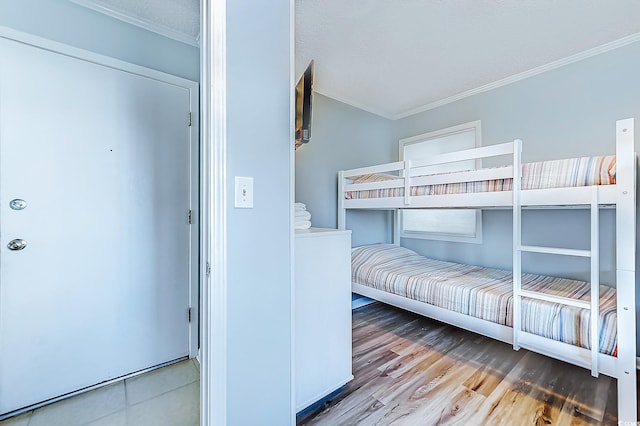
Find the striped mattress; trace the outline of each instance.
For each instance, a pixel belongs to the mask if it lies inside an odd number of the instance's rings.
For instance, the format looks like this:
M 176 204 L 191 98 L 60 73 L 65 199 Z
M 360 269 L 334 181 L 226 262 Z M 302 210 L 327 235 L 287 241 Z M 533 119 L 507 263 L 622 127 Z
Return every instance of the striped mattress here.
M 424 257 L 406 248 L 388 244 L 377 244 L 352 248 L 352 281 L 356 283 L 460 313 L 507 326 L 512 326 L 512 272 L 441 261 Z M 522 309 L 522 329 L 527 332 L 590 349 L 590 314 L 588 310 L 534 299 L 523 298 Z M 522 274 L 522 288 L 585 301 L 590 301 L 590 284 L 581 281 L 530 274 Z M 600 319 L 599 346 L 600 352 L 611 355 L 617 353 L 616 316 L 616 289 L 600 285 Z
M 522 164 L 522 179 L 521 186 L 523 190 L 615 184 L 615 177 L 616 159 L 615 155 L 587 157 L 529 163 Z M 412 196 L 455 194 L 485 192 L 511 191 L 513 178 L 466 182 L 429 185 L 417 185 L 410 188 Z M 345 199 L 358 199 L 400 197 L 404 197 L 404 187 L 345 192 Z M 397 179 L 399 177 L 382 174 L 368 174 L 350 178 L 353 183 L 359 183 L 385 181 Z

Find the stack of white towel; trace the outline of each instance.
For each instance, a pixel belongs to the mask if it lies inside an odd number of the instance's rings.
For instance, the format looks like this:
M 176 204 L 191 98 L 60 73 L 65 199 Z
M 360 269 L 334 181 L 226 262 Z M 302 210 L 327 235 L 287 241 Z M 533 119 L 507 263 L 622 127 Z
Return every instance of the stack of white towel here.
M 311 227 L 311 215 L 306 209 L 306 205 L 302 203 L 294 203 L 295 208 L 294 229 L 307 229 Z

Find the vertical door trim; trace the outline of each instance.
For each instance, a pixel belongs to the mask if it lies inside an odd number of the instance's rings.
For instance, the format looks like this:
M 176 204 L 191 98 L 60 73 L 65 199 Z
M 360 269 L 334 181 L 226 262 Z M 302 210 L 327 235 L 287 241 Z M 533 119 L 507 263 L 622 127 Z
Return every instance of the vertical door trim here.
M 226 107 L 227 95 L 226 8 L 226 0 L 201 0 L 201 47 L 200 51 L 202 132 L 201 163 L 201 225 L 201 273 L 201 315 L 202 319 L 200 421 L 202 425 L 226 426 L 227 422 L 227 246 L 226 221 L 227 202 L 226 183 L 226 157 L 227 137 L 226 128 L 227 112 Z
M 295 202 L 295 134 L 295 89 L 296 82 L 295 69 L 295 0 L 290 0 L 290 12 L 289 29 L 290 45 L 289 49 L 290 61 L 290 85 L 289 83 L 290 90 L 289 94 L 290 102 L 289 116 L 290 120 L 290 135 L 289 139 L 290 155 L 290 170 L 289 174 L 290 190 L 290 294 L 290 316 L 291 322 L 290 334 L 291 338 L 290 369 L 291 390 L 290 401 L 291 412 L 290 423 L 292 425 L 296 424 L 296 386 L 295 365 L 296 359 L 295 354 L 296 350 L 295 341 L 295 302 L 296 298 L 295 289 L 296 287 L 295 282 L 295 226 L 294 228 L 295 214 L 294 204 Z

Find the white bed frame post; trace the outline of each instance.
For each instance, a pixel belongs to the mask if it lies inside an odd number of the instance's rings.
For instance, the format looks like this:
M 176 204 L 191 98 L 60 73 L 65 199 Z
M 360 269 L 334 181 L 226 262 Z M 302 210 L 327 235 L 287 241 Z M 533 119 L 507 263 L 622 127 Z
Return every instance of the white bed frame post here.
M 522 140 L 516 139 L 513 143 L 513 180 L 512 187 L 513 205 L 512 209 L 513 215 L 513 264 L 512 268 L 513 290 L 513 346 L 514 350 L 520 350 L 519 339 L 519 333 L 521 329 L 521 276 L 522 272 L 521 267 L 522 259 L 521 222 L 521 191 L 522 163 L 521 157 L 522 147 Z
M 616 227 L 617 324 L 618 350 L 617 356 L 618 410 L 618 418 L 619 424 L 637 424 L 636 359 L 635 269 L 636 255 L 635 191 L 636 175 L 636 155 L 634 151 L 634 120 L 630 118 L 616 122 L 616 182 L 617 192 Z
M 401 213 L 401 209 L 397 209 L 393 211 L 393 234 L 392 236 L 393 240 L 393 244 L 399 246 L 401 241 L 401 219 L 400 217 Z
M 404 177 L 404 205 L 411 205 L 411 170 L 412 164 L 411 160 L 404 160 L 404 168 L 402 174 L 403 179 Z
M 594 185 L 591 189 L 592 195 L 591 195 L 590 218 L 591 227 L 590 232 L 591 239 L 590 250 L 590 264 L 591 268 L 590 277 L 590 329 L 591 333 L 590 337 L 591 347 L 591 373 L 593 377 L 598 377 L 599 371 L 598 356 L 599 358 L 599 329 L 600 283 L 599 279 L 600 269 L 599 256 L 600 258 L 599 247 L 599 211 L 600 207 L 598 201 L 598 187 Z
M 411 205 L 411 169 L 412 165 L 411 160 L 403 160 L 403 169 L 400 174 L 403 178 L 404 182 L 404 205 Z M 401 210 L 396 208 L 393 212 L 393 231 L 392 240 L 394 245 L 400 245 L 401 241 Z
M 344 171 L 339 171 L 338 174 L 338 229 L 342 230 L 346 230 L 346 210 L 344 206 L 345 194 L 344 185 L 345 179 L 344 175 Z

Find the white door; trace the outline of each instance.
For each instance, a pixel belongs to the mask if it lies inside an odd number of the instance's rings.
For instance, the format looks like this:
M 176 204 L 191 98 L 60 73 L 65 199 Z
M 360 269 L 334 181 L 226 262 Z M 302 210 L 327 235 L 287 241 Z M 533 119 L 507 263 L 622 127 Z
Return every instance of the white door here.
M 189 131 L 187 119 L 190 99 L 188 89 L 153 79 L 0 38 L 0 414 L 188 355 L 189 261 Z M 26 248 L 15 251 L 8 249 L 11 240 L 25 240 Z M 10 205 L 12 200 L 24 200 L 25 209 L 15 211 Z

